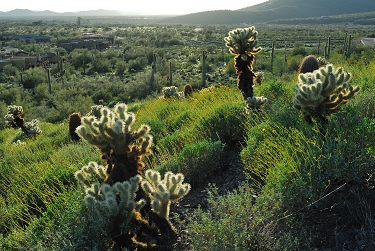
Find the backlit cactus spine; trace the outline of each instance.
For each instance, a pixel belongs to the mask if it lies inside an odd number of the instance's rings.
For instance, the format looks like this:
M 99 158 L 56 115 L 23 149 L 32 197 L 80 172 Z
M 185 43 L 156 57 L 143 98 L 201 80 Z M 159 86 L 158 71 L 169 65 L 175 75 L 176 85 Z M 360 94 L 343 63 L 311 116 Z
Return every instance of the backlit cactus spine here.
M 233 30 L 229 32 L 227 37 L 224 38 L 226 47 L 229 48 L 229 52 L 233 55 L 235 55 L 234 60 L 234 67 L 238 76 L 237 79 L 237 87 L 241 92 L 246 102 L 248 98 L 254 99 L 253 100 L 258 98 L 254 96 L 254 79 L 257 77 L 253 70 L 253 65 L 255 57 L 255 54 L 259 53 L 262 49 L 261 47 L 257 47 L 258 40 L 257 39 L 258 32 L 256 31 L 254 26 L 247 28 L 238 28 Z M 260 101 L 264 100 L 263 98 L 258 100 L 254 104 L 261 104 L 258 108 L 264 104 Z
M 93 116 L 82 116 L 81 125 L 75 129 L 80 138 L 97 147 L 102 151 L 102 159 L 107 160 L 107 176 L 104 182 L 110 184 L 126 181 L 130 178 L 137 175 L 142 175 L 142 171 L 144 167 L 144 163 L 141 157 L 151 154 L 152 137 L 149 133 L 150 129 L 149 125 L 141 125 L 139 129 L 135 131 L 131 131 L 131 127 L 135 121 L 135 116 L 132 112 L 127 112 L 127 104 L 120 103 L 115 106 L 113 111 L 106 107 L 101 108 L 101 115 L 100 120 Z
M 137 203 L 135 200 L 137 190 L 138 190 L 141 179 L 139 175 L 130 178 L 129 181 L 118 182 L 111 186 L 107 184 L 101 184 L 98 182 L 90 183 L 96 178 L 102 180 L 106 178 L 106 168 L 94 162 L 90 162 L 87 166 L 85 166 L 80 170 L 75 173 L 75 177 L 85 189 L 85 199 L 84 197 L 85 204 L 89 209 L 96 219 L 101 219 L 108 231 L 111 232 L 120 228 L 124 224 L 128 224 L 132 218 L 135 210 L 138 211 L 145 205 L 146 201 L 141 198 Z
M 24 125 L 24 121 L 23 116 L 24 112 L 22 106 L 10 105 L 7 108 L 7 113 L 4 118 L 6 121 L 8 126 L 14 128 L 22 128 Z
M 8 126 L 17 129 L 17 128 L 21 128 L 22 132 L 26 135 L 25 136 L 30 138 L 33 137 L 37 137 L 40 133 L 41 135 L 42 131 L 39 127 L 39 122 L 37 119 L 33 119 L 33 120 L 29 122 L 25 122 L 23 117 L 22 117 L 24 113 L 22 106 L 11 105 L 7 107 L 7 113 L 4 118 L 5 119 Z
M 145 172 L 145 180 L 142 181 L 141 186 L 142 188 L 151 199 L 151 206 L 153 211 L 159 216 L 169 221 L 169 211 L 171 203 L 179 200 L 187 194 L 190 190 L 190 184 L 186 183 L 183 184 L 184 177 L 182 173 L 176 174 L 171 173 L 173 172 L 166 172 L 164 179 L 162 180 L 159 172 L 150 169 Z
M 351 73 L 346 73 L 342 67 L 335 69 L 332 64 L 329 64 L 324 67 L 322 67 L 315 71 L 301 74 L 298 77 L 299 82 L 297 82 L 294 99 L 294 107 L 303 112 L 305 116 L 305 120 L 311 123 L 313 117 L 318 118 L 322 123 L 327 123 L 328 121 L 326 116 L 334 112 L 343 104 L 348 102 L 360 88 L 358 86 L 354 87 L 348 83 L 352 77 Z

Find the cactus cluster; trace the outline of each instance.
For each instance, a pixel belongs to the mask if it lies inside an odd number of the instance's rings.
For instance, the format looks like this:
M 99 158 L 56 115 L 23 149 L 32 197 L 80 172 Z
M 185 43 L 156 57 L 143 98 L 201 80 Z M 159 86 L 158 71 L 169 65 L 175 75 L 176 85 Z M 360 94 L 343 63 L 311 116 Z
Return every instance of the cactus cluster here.
M 259 109 L 263 107 L 268 101 L 269 100 L 265 97 L 262 96 L 258 97 L 255 96 L 247 98 L 246 103 L 246 107 L 247 111 L 254 109 Z
M 294 101 L 294 106 L 295 108 L 304 112 L 305 118 L 308 122 L 312 122 L 312 117 L 316 117 L 326 122 L 326 116 L 334 112 L 343 104 L 347 103 L 349 99 L 353 97 L 355 93 L 359 91 L 359 86 L 354 87 L 348 83 L 350 82 L 352 75 L 349 73 L 345 72 L 342 66 L 336 69 L 331 63 L 312 72 L 303 73 L 298 76 L 299 81 L 296 86 Z
M 16 129 L 21 128 L 22 132 L 26 135 L 25 136 L 30 138 L 33 137 L 37 137 L 40 133 L 41 135 L 42 131 L 39 127 L 39 120 L 35 119 L 29 122 L 25 122 L 23 116 L 24 112 L 22 106 L 10 105 L 7 108 L 7 113 L 4 118 L 8 126 Z
M 23 127 L 22 130 L 28 138 L 29 137 L 35 137 L 42 133 L 42 131 L 39 127 L 39 120 L 35 119 L 32 120 L 28 122 L 25 122 Z
M 159 240 L 159 244 L 164 247 L 170 245 L 176 237 L 176 231 L 169 219 L 168 215 L 171 202 L 179 200 L 189 192 L 190 184 L 182 184 L 184 175 L 168 173 L 162 181 L 159 173 L 148 169 L 145 174 L 145 180 L 142 179 L 144 164 L 141 157 L 151 154 L 152 137 L 149 133 L 150 129 L 149 125 L 141 125 L 138 130 L 132 132 L 131 127 L 135 121 L 135 115 L 127 110 L 127 105 L 119 103 L 112 110 L 106 107 L 100 107 L 100 119 L 93 116 L 86 116 L 82 117 L 81 125 L 75 130 L 81 139 L 101 149 L 103 159 L 107 162 L 106 166 L 99 165 L 95 162 L 91 162 L 75 173 L 76 179 L 81 183 L 85 190 L 85 204 L 90 210 L 93 216 L 105 224 L 106 229 L 119 249 L 126 247 L 132 250 L 143 248 L 151 251 L 156 245 L 154 240 Z M 121 231 L 121 227 L 126 225 L 129 231 Z M 138 189 L 141 183 L 142 189 Z
M 178 92 L 178 90 L 176 86 L 171 86 L 167 87 L 164 87 L 162 90 L 163 96 L 161 97 L 165 98 L 169 98 L 173 97 L 178 98 L 184 98 L 185 96 L 184 97 L 184 92 Z
M 225 37 L 224 39 L 226 43 L 225 45 L 229 48 L 229 52 L 233 55 L 240 55 L 243 60 L 243 61 L 247 61 L 247 57 L 254 54 L 258 53 L 261 49 L 261 47 L 257 47 L 257 38 L 258 32 L 256 31 L 254 26 L 246 28 L 238 28 L 233 30 L 228 33 L 228 37 Z
M 266 100 L 263 98 L 254 99 L 254 89 L 253 91 L 255 85 L 254 81 L 257 77 L 253 70 L 253 66 L 255 55 L 263 49 L 257 46 L 258 42 L 257 38 L 258 32 L 256 31 L 254 26 L 246 28 L 239 28 L 232 30 L 228 33 L 228 36 L 224 38 L 225 44 L 231 54 L 235 55 L 234 60 L 234 67 L 238 76 L 237 79 L 237 87 L 241 92 L 246 102 L 250 98 L 251 98 L 249 102 L 256 101 L 252 103 L 254 105 L 248 107 L 253 107 L 258 109 L 265 104 L 261 102 Z M 256 108 L 255 105 L 259 105 Z
M 151 154 L 151 149 L 152 137 L 149 133 L 150 129 L 149 125 L 141 125 L 139 129 L 135 131 L 131 131 L 131 127 L 135 121 L 135 116 L 132 112 L 127 112 L 127 104 L 119 103 L 114 107 L 113 111 L 106 107 L 101 108 L 101 116 L 98 120 L 95 116 L 82 116 L 81 125 L 75 129 L 80 138 L 97 147 L 101 150 L 103 159 L 107 160 L 108 167 L 107 171 L 108 175 L 105 182 L 110 183 L 114 183 L 118 181 L 124 181 L 138 174 L 141 175 L 144 164 L 141 157 Z
M 14 128 L 22 128 L 24 124 L 24 121 L 23 116 L 24 112 L 22 106 L 10 105 L 7 108 L 7 113 L 4 118 L 6 120 L 7 126 Z
M 145 180 L 142 181 L 141 184 L 142 189 L 146 192 L 151 199 L 151 206 L 153 211 L 159 216 L 163 218 L 168 220 L 169 210 L 171 203 L 179 200 L 187 194 L 190 190 L 190 184 L 187 183 L 183 184 L 184 177 L 182 173 L 176 174 L 171 173 L 173 172 L 166 172 L 163 180 L 159 172 L 150 169 L 145 172 Z
M 118 182 L 111 186 L 107 184 L 101 184 L 97 182 L 92 183 L 95 178 L 103 180 L 106 176 L 106 168 L 94 162 L 90 162 L 87 166 L 85 166 L 80 170 L 75 173 L 75 177 L 85 189 L 85 199 L 84 197 L 85 204 L 91 211 L 95 218 L 102 219 L 106 224 L 105 228 L 110 232 L 117 228 L 121 227 L 124 224 L 128 224 L 133 216 L 133 210 L 139 211 L 147 202 L 143 199 L 138 200 L 140 201 L 135 202 L 136 193 L 138 190 L 141 179 L 141 176 L 137 175 L 128 180 L 130 181 Z

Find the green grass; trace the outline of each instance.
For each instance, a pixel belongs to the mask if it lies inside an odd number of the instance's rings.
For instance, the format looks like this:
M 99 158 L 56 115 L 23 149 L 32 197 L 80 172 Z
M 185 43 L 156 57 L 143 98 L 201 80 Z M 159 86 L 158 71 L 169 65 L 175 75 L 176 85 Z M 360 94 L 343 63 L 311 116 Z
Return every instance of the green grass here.
M 220 164 L 225 150 L 233 149 L 240 154 L 248 180 L 240 188 L 223 196 L 218 195 L 216 188 L 209 189 L 209 210 L 199 209 L 186 217 L 188 223 L 184 226 L 190 234 L 189 241 L 193 250 L 304 250 L 325 248 L 329 244 L 319 241 L 325 235 L 314 222 L 315 217 L 326 208 L 342 203 L 337 195 L 345 188 L 348 194 L 352 194 L 370 178 L 375 168 L 375 130 L 374 105 L 375 61 L 368 64 L 348 64 L 340 62 L 346 71 L 354 73 L 352 83 L 361 87 L 361 92 L 329 118 L 329 123 L 323 135 L 317 125 L 305 123 L 301 115 L 292 106 L 293 90 L 296 79 L 291 77 L 279 78 L 269 74 L 263 84 L 255 89 L 257 94 L 269 97 L 269 102 L 263 111 L 246 113 L 244 100 L 236 87 L 219 85 L 194 94 L 186 99 L 155 99 L 129 104 L 129 110 L 135 113 L 136 121 L 132 128 L 137 128 L 143 123 L 152 127 L 150 134 L 154 137 L 153 154 L 144 158 L 147 168 L 184 173 L 191 184 L 202 184 L 204 177 L 220 170 Z M 99 227 L 101 223 L 89 217 L 83 203 L 83 193 L 73 174 L 90 161 L 102 162 L 98 150 L 84 142 L 73 142 L 69 137 L 67 124 L 40 123 L 42 133 L 35 139 L 24 138 L 21 132 L 13 129 L 1 129 L 0 134 L 0 250 L 44 250 L 47 244 L 55 250 L 101 250 L 110 241 L 108 234 Z M 371 198 L 359 197 L 365 206 L 358 202 L 354 209 L 364 214 L 371 212 L 368 205 L 375 204 Z M 375 230 L 367 226 L 367 232 L 358 237 L 370 248 Z M 355 227 L 365 227 L 364 222 L 375 222 L 370 215 Z M 12 144 L 18 140 L 26 143 L 21 145 Z M 351 212 L 353 217 L 361 217 L 358 213 Z M 330 219 L 322 217 L 318 221 Z

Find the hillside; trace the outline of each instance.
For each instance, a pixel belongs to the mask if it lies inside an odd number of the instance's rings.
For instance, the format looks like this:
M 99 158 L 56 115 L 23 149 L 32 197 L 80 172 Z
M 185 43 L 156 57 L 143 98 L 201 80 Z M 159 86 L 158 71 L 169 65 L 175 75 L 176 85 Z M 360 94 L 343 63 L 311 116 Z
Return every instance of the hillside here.
M 230 24 L 253 23 L 265 23 L 270 22 L 277 23 L 278 20 L 293 19 L 297 18 L 326 17 L 373 11 L 375 10 L 375 2 L 367 0 L 354 1 L 350 0 L 341 1 L 337 0 L 323 1 L 325 0 L 318 0 L 313 2 L 308 0 L 304 0 L 300 1 L 296 0 L 271 0 L 264 3 L 241 9 L 234 11 L 224 10 L 203 12 L 169 18 L 162 21 L 168 23 L 191 24 Z

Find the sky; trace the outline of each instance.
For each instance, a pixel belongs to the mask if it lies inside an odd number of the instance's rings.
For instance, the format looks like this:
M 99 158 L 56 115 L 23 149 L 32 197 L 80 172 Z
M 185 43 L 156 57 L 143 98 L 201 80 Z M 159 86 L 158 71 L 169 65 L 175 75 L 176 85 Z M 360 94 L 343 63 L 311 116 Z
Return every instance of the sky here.
M 41 11 L 48 10 L 56 12 L 75 12 L 79 11 L 103 9 L 110 10 L 116 10 L 130 12 L 141 12 L 145 14 L 166 15 L 185 14 L 213 10 L 235 10 L 265 2 L 269 0 L 260 0 L 238 1 L 234 3 L 230 1 L 208 0 L 189 0 L 185 1 L 157 0 L 144 0 L 132 1 L 128 0 L 116 1 L 93 1 L 71 0 L 56 1 L 46 0 L 10 0 L 8 1 L 1 1 L 0 6 L 0 11 L 8 11 L 16 9 L 27 9 L 37 11 Z

